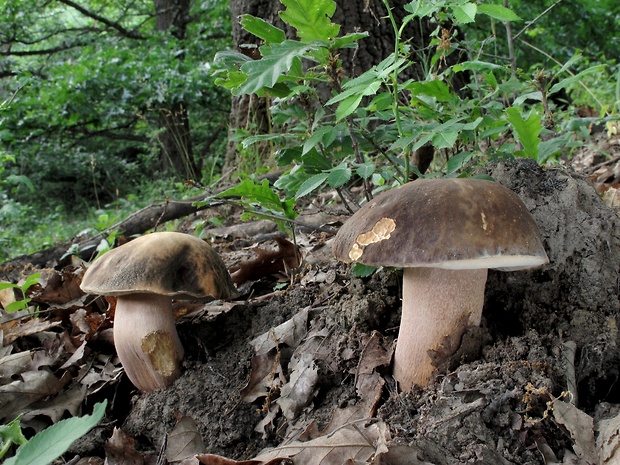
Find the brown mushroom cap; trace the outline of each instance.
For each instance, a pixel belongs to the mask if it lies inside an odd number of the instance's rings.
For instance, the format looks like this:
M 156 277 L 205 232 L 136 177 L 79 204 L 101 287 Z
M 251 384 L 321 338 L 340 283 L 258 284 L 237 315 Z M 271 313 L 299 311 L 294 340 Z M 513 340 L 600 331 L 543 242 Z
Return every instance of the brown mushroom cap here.
M 217 298 L 226 299 L 234 297 L 237 293 L 226 267 L 219 256 L 208 243 L 198 238 L 187 234 L 173 232 L 158 232 L 139 237 L 124 245 L 110 251 L 97 260 L 88 268 L 82 280 L 81 287 L 85 292 L 102 295 L 124 295 L 138 293 L 151 293 L 169 296 L 187 296 L 199 298 L 210 296 Z
M 341 227 L 334 240 L 333 251 L 335 257 L 344 262 L 358 261 L 367 265 L 407 267 L 428 267 L 452 269 L 485 268 L 494 268 L 506 271 L 530 268 L 549 263 L 541 240 L 539 229 L 526 207 L 516 194 L 496 182 L 467 178 L 450 179 L 428 179 L 418 180 L 380 194 L 366 204 Z

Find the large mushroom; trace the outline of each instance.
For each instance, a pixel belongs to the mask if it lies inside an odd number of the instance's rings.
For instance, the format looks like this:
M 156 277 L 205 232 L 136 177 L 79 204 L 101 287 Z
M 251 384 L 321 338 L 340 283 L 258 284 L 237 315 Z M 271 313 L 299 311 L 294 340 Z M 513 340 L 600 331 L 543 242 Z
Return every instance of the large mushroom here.
M 546 264 L 548 260 L 534 219 L 518 196 L 498 183 L 486 180 L 457 178 L 417 180 L 382 193 L 364 205 L 341 228 L 334 239 L 333 252 L 338 260 L 377 266 L 403 267 L 402 315 L 394 357 L 393 374 L 401 390 L 408 391 L 415 385 L 425 387 L 435 372 L 440 361 L 456 351 L 466 327 L 480 325 L 488 267 L 504 271 L 528 269 Z
M 117 353 L 128 377 L 135 386 L 144 391 L 150 391 L 168 386 L 178 377 L 184 351 L 177 333 L 172 308 L 172 298 L 201 298 L 210 297 L 226 299 L 236 296 L 236 291 L 225 265 L 214 249 L 201 239 L 187 234 L 172 232 L 160 232 L 142 236 L 108 252 L 90 266 L 84 274 L 81 285 L 83 291 L 93 294 L 118 297 L 115 313 L 113 334 Z

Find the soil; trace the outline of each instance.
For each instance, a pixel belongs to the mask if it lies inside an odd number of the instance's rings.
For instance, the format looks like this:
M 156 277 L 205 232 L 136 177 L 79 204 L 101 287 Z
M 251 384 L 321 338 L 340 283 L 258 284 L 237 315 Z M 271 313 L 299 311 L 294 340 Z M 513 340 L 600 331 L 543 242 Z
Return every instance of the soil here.
M 469 330 L 463 338 L 462 347 L 427 388 L 399 394 L 386 366 L 375 365 L 380 377 L 379 394 L 368 411 L 388 426 L 392 444 L 408 445 L 408 457 L 385 459 L 380 463 L 481 464 L 527 464 L 568 463 L 576 447 L 569 431 L 550 416 L 549 402 L 555 398 L 569 399 L 591 416 L 600 417 L 620 402 L 619 297 L 620 233 L 618 212 L 604 206 L 588 180 L 559 169 L 543 169 L 526 160 L 493 164 L 484 171 L 520 195 L 539 225 L 551 264 L 541 269 L 508 273 L 489 271 L 482 327 Z M 207 452 L 238 460 L 247 460 L 312 426 L 320 430 L 328 426 L 337 411 L 365 404 L 367 396 L 358 389 L 359 363 L 370 338 L 377 337 L 388 355 L 398 330 L 400 306 L 400 271 L 386 268 L 366 278 L 351 277 L 350 267 L 336 262 L 329 253 L 330 239 L 325 236 L 306 251 L 306 262 L 286 290 L 259 297 L 266 289 L 255 283 L 253 296 L 221 308 L 218 302 L 205 307 L 212 311 L 180 320 L 178 327 L 186 352 L 182 376 L 168 389 L 150 393 L 133 392 L 125 380 L 118 387 L 113 409 L 117 422 L 98 427 L 73 446 L 72 452 L 84 456 L 100 454 L 114 424 L 136 438 L 139 451 L 150 453 L 153 463 L 166 437 L 173 428 L 180 413 L 194 419 Z M 298 348 L 320 333 L 322 346 L 314 351 L 317 378 L 306 401 L 291 411 L 272 409 L 277 392 L 245 402 L 243 392 L 251 377 L 255 352 L 249 341 L 303 312 L 308 311 Z M 296 349 L 282 342 L 277 350 L 285 379 L 289 379 Z M 239 258 L 214 241 L 229 266 Z

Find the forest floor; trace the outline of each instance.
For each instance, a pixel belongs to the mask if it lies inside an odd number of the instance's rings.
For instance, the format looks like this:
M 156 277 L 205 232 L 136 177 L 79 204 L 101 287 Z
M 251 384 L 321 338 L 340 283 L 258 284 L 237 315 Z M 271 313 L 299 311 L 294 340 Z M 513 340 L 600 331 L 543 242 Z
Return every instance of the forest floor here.
M 350 268 L 331 257 L 331 239 L 348 213 L 330 197 L 308 207 L 300 217 L 296 240 L 303 259 L 298 264 L 269 220 L 209 229 L 205 234 L 233 272 L 242 296 L 234 301 L 176 302 L 177 325 L 186 353 L 181 377 L 168 389 L 143 394 L 131 386 L 116 357 L 111 335 L 113 302 L 85 295 L 78 289 L 84 266 L 78 263 L 58 269 L 28 270 L 42 272 L 40 283 L 28 294 L 40 309 L 37 319 L 24 313 L 2 314 L 0 356 L 0 425 L 23 413 L 22 426 L 31 434 L 64 417 L 91 413 L 94 403 L 109 399 L 105 420 L 73 444 L 62 463 L 128 465 L 172 463 L 193 464 L 276 463 L 301 465 L 360 464 L 611 464 L 620 462 L 620 277 L 620 221 L 617 195 L 620 143 L 601 135 L 615 164 L 593 157 L 604 150 L 583 150 L 570 168 L 542 168 L 527 160 L 493 163 L 483 170 L 520 195 L 540 227 L 550 264 L 540 269 L 508 273 L 489 271 L 482 326 L 466 331 L 460 348 L 427 388 L 398 393 L 389 369 L 400 318 L 401 272 L 385 268 L 368 277 L 351 277 Z M 222 206 L 185 219 L 179 230 L 189 232 L 211 216 L 236 217 L 234 207 Z M 270 262 L 287 263 L 279 272 L 265 274 L 264 257 Z M 605 203 L 597 192 L 609 188 Z

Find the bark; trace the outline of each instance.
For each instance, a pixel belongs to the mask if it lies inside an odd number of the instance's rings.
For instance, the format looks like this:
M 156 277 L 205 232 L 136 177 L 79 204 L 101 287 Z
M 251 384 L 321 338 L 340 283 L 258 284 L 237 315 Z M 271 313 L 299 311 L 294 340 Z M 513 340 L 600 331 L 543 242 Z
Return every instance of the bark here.
M 160 130 L 157 136 L 157 140 L 160 146 L 160 157 L 162 169 L 173 174 L 182 179 L 197 179 L 199 175 L 199 170 L 193 158 L 188 112 L 186 105 L 182 102 L 170 102 L 167 106 L 160 109 L 159 114 L 159 123 Z M 189 0 L 154 0 L 156 16 L 156 28 L 160 31 L 166 31 L 179 40 L 183 40 L 185 36 L 187 23 L 189 22 L 189 13 L 190 5 Z M 184 59 L 181 55 L 178 59 Z

